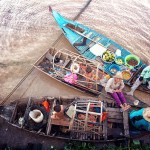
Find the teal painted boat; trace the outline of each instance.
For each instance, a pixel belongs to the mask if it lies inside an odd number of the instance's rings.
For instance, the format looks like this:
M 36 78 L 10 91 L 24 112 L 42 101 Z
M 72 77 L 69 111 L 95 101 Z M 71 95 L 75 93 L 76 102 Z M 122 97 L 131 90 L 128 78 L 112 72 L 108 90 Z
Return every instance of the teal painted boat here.
M 123 62 L 127 62 L 126 58 L 130 58 L 129 57 L 130 54 L 132 59 L 138 57 L 134 55 L 132 56 L 131 52 L 125 49 L 121 46 L 112 40 L 97 32 L 83 25 L 71 20 L 67 19 L 62 16 L 57 12 L 49 7 L 50 11 L 51 12 L 59 27 L 62 29 L 63 33 L 68 40 L 77 51 L 79 53 L 86 58 L 90 60 L 96 60 L 102 63 L 103 64 L 99 69 L 105 70 L 103 71 L 111 76 L 115 75 L 114 74 L 111 69 L 113 64 L 117 65 L 115 59 L 117 55 L 121 55 Z M 147 65 L 143 63 L 139 58 L 137 61 L 138 65 L 137 63 L 134 68 L 132 66 L 128 64 L 118 65 L 119 67 L 119 71 L 124 71 L 129 68 L 130 69 L 130 75 L 129 79 L 125 80 L 124 80 L 127 85 L 132 86 L 133 84 L 139 76 L 142 71 Z M 148 89 L 143 83 L 138 89 L 145 92 L 150 93 L 150 89 Z M 107 52 L 110 52 L 109 57 L 108 61 L 107 55 L 109 54 L 103 55 Z M 110 58 L 110 57 L 112 57 L 114 58 Z M 127 73 L 126 71 L 125 74 Z

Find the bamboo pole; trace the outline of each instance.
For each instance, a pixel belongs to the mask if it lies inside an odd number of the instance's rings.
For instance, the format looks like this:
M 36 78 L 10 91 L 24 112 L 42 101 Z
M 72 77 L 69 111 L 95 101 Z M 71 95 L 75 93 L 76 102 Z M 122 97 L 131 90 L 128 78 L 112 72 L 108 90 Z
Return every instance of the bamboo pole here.
M 90 101 L 87 106 L 86 114 L 85 119 L 84 130 L 85 132 L 87 128 L 88 116 L 90 105 Z M 78 109 L 75 110 L 78 111 Z
M 77 104 L 75 104 L 74 111 L 71 121 L 70 120 L 69 130 L 71 130 L 73 126 L 74 121 L 76 113 Z
M 100 116 L 101 114 L 102 113 L 90 112 L 88 110 L 88 114 L 96 115 Z M 76 109 L 76 112 L 87 113 L 87 111 L 78 109 Z M 90 103 L 90 102 L 89 101 L 89 103 Z

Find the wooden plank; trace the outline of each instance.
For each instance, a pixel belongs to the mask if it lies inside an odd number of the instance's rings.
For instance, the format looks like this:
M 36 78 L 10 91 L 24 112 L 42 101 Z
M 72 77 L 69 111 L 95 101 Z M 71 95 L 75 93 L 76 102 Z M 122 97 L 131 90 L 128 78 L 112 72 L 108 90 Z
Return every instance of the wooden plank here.
M 109 118 L 107 118 L 107 121 L 111 123 L 123 123 L 123 120 L 121 119 Z
M 126 98 L 128 105 L 129 103 L 132 107 L 143 108 L 150 106 L 149 105 L 141 101 L 137 98 L 134 96 L 126 95 L 125 93 L 125 98 Z M 139 100 L 139 104 L 135 106 L 134 103 L 135 100 Z M 144 93 L 143 96 L 145 96 Z
M 100 115 L 101 113 L 100 120 L 100 124 L 102 121 L 102 117 L 103 113 L 102 115 L 103 111 L 103 102 L 101 102 L 100 109 L 101 110 Z
M 99 115 L 100 117 L 101 113 L 93 112 L 88 112 L 88 114 L 97 115 Z M 78 109 L 76 109 L 77 112 L 86 113 L 87 113 L 87 111 Z
M 105 118 L 107 119 L 102 122 L 103 134 L 104 140 L 107 140 L 107 136 L 108 132 L 107 134 L 108 124 L 108 117 Z M 107 108 L 107 103 L 103 102 L 104 107 Z M 98 131 L 100 132 L 100 126 Z M 101 109 L 102 111 L 102 108 Z
M 123 116 L 121 112 L 120 113 L 112 112 L 108 112 L 107 115 L 108 118 L 121 119 L 123 119 Z
M 108 128 L 108 135 L 111 135 L 115 137 L 120 137 L 121 133 L 123 136 L 123 130 L 122 130 L 119 128 Z
M 70 130 L 72 130 L 73 125 L 76 113 L 77 104 L 75 104 L 75 106 L 73 116 L 70 122 L 69 129 Z
M 129 117 L 128 111 L 124 111 L 123 114 L 123 121 L 124 129 L 124 133 L 126 137 L 129 137 L 129 120 L 128 115 Z
M 108 125 L 107 127 L 108 118 L 106 118 L 106 119 L 103 123 L 103 135 L 105 140 L 107 140 L 107 136 L 108 132 L 107 134 Z
M 18 100 L 15 104 L 13 114 L 12 112 L 12 117 L 10 119 L 10 123 L 14 123 L 13 122 L 16 116 L 18 105 Z
M 117 121 L 116 122 L 120 122 L 121 121 L 122 123 L 123 116 L 122 111 L 121 113 L 120 108 L 113 108 L 109 107 L 106 109 L 107 113 L 107 117 L 109 121 L 113 122 Z M 118 121 L 118 120 L 119 120 L 120 121 Z
M 87 106 L 86 114 L 84 127 L 84 131 L 86 131 L 87 127 L 88 117 L 90 116 L 88 116 L 90 105 L 90 101 Z
M 30 107 L 32 102 L 33 102 L 31 98 L 31 96 L 28 101 L 27 105 L 24 115 L 23 119 L 24 117 L 25 119 L 26 114 L 27 115 L 29 107 Z M 21 127 L 22 128 L 23 127 L 25 122 L 24 121 Z
M 69 126 L 70 123 L 69 118 L 66 118 L 62 119 L 51 119 L 51 124 L 55 125 L 64 126 Z
M 114 108 L 108 107 L 107 110 L 107 112 L 119 112 L 120 114 L 120 111 L 121 113 L 120 108 Z
M 51 118 L 53 111 L 56 101 L 54 98 L 53 106 L 52 104 L 51 110 L 49 114 L 47 126 L 46 131 L 46 133 L 48 136 L 51 130 Z

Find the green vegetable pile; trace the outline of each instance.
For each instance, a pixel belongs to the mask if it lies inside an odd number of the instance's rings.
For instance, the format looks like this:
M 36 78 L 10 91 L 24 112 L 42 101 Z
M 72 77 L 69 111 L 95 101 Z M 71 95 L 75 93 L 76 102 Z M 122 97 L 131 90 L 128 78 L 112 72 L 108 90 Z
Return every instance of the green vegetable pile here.
M 103 61 L 110 62 L 114 61 L 115 57 L 115 56 L 112 52 L 108 51 L 104 52 L 102 57 Z

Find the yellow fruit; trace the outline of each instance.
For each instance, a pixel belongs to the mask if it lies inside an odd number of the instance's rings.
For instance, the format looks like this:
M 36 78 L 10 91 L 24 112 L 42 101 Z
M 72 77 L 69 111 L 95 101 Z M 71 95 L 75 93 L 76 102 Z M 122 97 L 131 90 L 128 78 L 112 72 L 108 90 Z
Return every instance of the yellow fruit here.
M 110 79 L 110 75 L 107 75 L 105 76 L 107 80 Z

